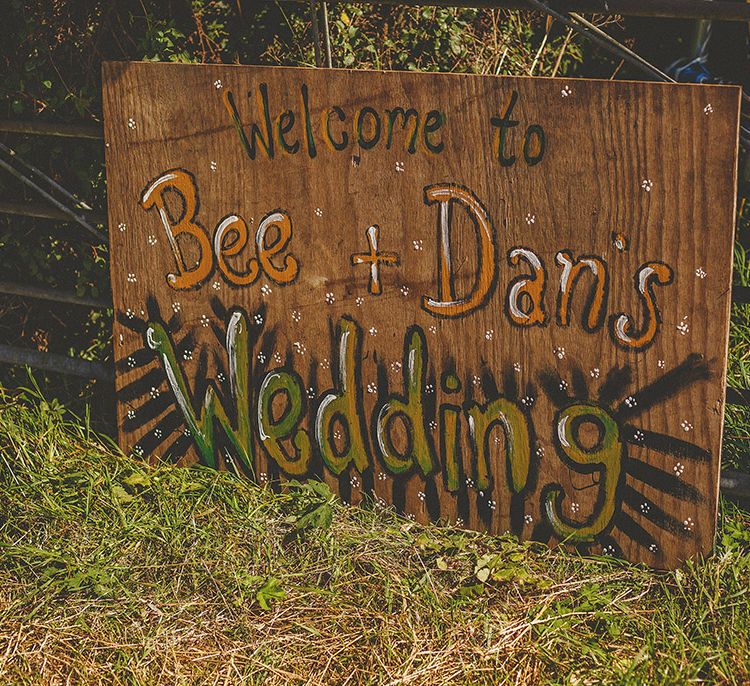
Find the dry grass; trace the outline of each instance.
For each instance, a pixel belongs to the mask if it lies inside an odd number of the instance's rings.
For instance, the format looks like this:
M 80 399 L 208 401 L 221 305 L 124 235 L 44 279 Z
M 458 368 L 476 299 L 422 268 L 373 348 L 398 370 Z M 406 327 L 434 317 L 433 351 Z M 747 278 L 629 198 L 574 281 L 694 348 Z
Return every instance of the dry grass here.
M 711 560 L 690 565 L 673 574 L 661 574 L 615 561 L 586 559 L 501 537 L 416 525 L 389 514 L 344 507 L 321 487 L 296 487 L 281 495 L 206 469 L 149 468 L 126 458 L 87 431 L 85 422 L 64 421 L 61 410 L 39 400 L 0 398 L 0 683 L 47 684 L 454 684 L 747 683 L 750 679 L 750 514 L 731 508 L 723 514 L 720 549 Z

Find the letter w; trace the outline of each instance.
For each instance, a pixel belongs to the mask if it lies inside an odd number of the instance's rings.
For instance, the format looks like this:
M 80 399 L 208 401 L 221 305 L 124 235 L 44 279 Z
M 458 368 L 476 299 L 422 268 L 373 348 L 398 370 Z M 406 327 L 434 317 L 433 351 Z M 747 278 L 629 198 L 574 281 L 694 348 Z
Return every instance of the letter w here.
M 259 87 L 259 96 L 257 100 L 259 114 L 264 120 L 266 134 L 264 138 L 257 123 L 253 123 L 250 128 L 250 137 L 249 141 L 241 122 L 232 92 L 227 90 L 224 95 L 224 104 L 232 120 L 241 143 L 248 157 L 253 161 L 256 156 L 256 140 L 259 140 L 269 158 L 274 159 L 274 142 L 269 107 L 267 86 L 264 82 Z
M 217 447 L 214 434 L 215 422 L 221 427 L 244 468 L 253 474 L 253 449 L 249 409 L 248 386 L 248 366 L 249 362 L 248 329 L 246 318 L 241 312 L 236 311 L 231 314 L 226 333 L 226 347 L 229 365 L 230 387 L 236 410 L 236 429 L 232 424 L 228 414 L 218 397 L 213 383 L 207 386 L 199 417 L 194 408 L 192 397 L 177 359 L 173 344 L 165 328 L 159 323 L 150 322 L 145 333 L 146 344 L 159 355 L 171 389 L 191 434 L 202 464 L 217 468 Z

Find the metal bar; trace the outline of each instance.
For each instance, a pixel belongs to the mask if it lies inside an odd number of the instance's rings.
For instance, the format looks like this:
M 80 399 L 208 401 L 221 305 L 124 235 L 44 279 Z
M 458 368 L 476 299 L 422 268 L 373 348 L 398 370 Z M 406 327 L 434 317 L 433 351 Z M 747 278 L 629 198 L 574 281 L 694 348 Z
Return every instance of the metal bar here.
M 0 201 L 0 214 L 7 214 L 68 222 L 71 221 L 70 215 L 66 212 L 44 205 L 28 203 L 21 203 L 5 201 Z M 98 213 L 86 212 L 82 215 L 88 218 L 94 223 L 106 226 L 107 221 L 105 215 Z
M 30 298 L 89 307 L 93 309 L 107 309 L 112 307 L 111 301 L 94 297 L 82 296 L 78 296 L 72 293 L 49 288 L 0 281 L 0 294 L 16 296 L 24 298 Z
M 634 16 L 658 18 L 703 19 L 744 22 L 750 21 L 750 4 L 735 1 L 725 2 L 715 2 L 707 0 L 612 0 L 571 0 L 567 2 L 556 1 L 552 6 L 558 11 L 591 14 Z M 350 0 L 355 3 L 374 7 L 380 5 L 425 6 L 458 7 L 464 8 L 530 10 L 532 6 L 525 0 Z M 305 0 L 262 0 L 266 2 L 274 2 L 299 3 Z
M 627 60 L 629 55 L 631 64 L 640 68 L 647 73 L 650 73 L 660 81 L 676 83 L 676 80 L 669 76 L 623 44 L 618 41 L 594 24 L 579 14 L 571 12 L 567 15 L 610 45 L 612 51 L 620 52 L 620 57 Z
M 322 0 L 321 4 L 322 6 L 323 31 L 325 59 L 325 66 L 328 68 L 332 68 L 332 55 L 331 48 L 330 33 L 326 0 Z
M 704 48 L 711 33 L 711 21 L 703 19 L 696 22 L 693 31 L 692 44 L 690 50 L 690 55 L 692 59 L 699 57 L 704 50 Z
M 88 211 L 93 211 L 89 205 L 82 201 L 64 187 L 34 165 L 26 161 L 17 154 L 16 151 L 0 142 L 0 149 L 13 159 L 19 163 L 33 175 L 46 181 L 51 187 L 59 192 L 70 200 L 76 205 L 77 209 L 82 209 Z
M 21 348 L 0 344 L 0 363 L 12 365 L 23 365 L 52 372 L 111 382 L 114 380 L 114 373 L 111 367 L 102 363 L 54 353 L 46 353 L 35 350 Z
M 742 388 L 735 388 L 727 385 L 726 392 L 726 402 L 730 404 L 750 406 L 750 389 Z
M 103 140 L 103 129 L 97 126 L 36 121 L 4 120 L 0 120 L 0 132 L 63 137 L 83 139 Z
M 675 81 L 632 51 L 627 48 L 597 27 L 578 15 L 559 12 L 540 0 L 527 0 L 533 7 L 548 14 L 600 47 L 618 56 L 644 72 L 660 81 L 674 82 Z
M 34 190 L 57 208 L 68 215 L 68 217 L 83 227 L 96 238 L 98 242 L 107 242 L 107 236 L 95 228 L 80 214 L 69 208 L 54 197 L 4 160 L 0 159 L 0 166 L 23 183 Z
M 723 495 L 741 499 L 750 499 L 750 474 L 748 474 L 732 470 L 726 470 L 721 473 L 720 482 L 720 489 Z
M 320 35 L 319 31 L 317 7 L 316 0 L 310 0 L 310 4 L 311 22 L 314 46 L 315 61 L 316 67 L 322 66 L 320 46 Z
M 741 304 L 750 303 L 750 287 L 744 286 L 734 286 L 732 289 L 732 302 L 734 303 Z

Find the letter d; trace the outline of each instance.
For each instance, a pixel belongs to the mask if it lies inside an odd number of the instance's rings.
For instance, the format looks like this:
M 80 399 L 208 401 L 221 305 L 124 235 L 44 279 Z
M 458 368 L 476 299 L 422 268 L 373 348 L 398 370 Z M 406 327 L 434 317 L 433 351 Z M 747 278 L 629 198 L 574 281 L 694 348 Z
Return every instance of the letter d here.
M 454 184 L 438 184 L 424 188 L 424 202 L 428 205 L 438 203 L 438 299 L 422 296 L 422 308 L 428 312 L 440 317 L 459 317 L 467 314 L 480 306 L 490 295 L 494 284 L 496 261 L 494 239 L 494 229 L 486 209 L 470 190 Z M 456 297 L 454 290 L 451 245 L 450 239 L 452 219 L 452 210 L 455 203 L 461 204 L 467 212 L 474 226 L 477 239 L 477 274 L 471 291 L 465 297 Z
M 340 475 L 352 461 L 361 473 L 369 466 L 369 457 L 365 440 L 364 417 L 359 369 L 360 332 L 356 323 L 349 318 L 341 318 L 337 328 L 337 337 L 339 346 L 337 370 L 338 379 L 334 379 L 335 388 L 324 396 L 318 408 L 315 425 L 315 435 L 323 461 L 335 475 Z M 335 420 L 345 426 L 347 440 L 343 449 L 339 452 L 332 438 L 332 430 Z
M 373 423 L 375 441 L 380 457 L 385 465 L 392 473 L 400 474 L 417 465 L 425 477 L 433 471 L 437 462 L 434 447 L 426 426 L 423 399 L 423 390 L 426 379 L 426 371 L 428 362 L 426 344 L 423 331 L 416 325 L 409 329 L 405 339 L 403 372 L 405 395 L 394 394 L 389 396 L 377 413 Z M 407 448 L 403 453 L 398 451 L 394 445 L 391 434 L 393 420 L 398 417 L 402 419 L 407 435 Z

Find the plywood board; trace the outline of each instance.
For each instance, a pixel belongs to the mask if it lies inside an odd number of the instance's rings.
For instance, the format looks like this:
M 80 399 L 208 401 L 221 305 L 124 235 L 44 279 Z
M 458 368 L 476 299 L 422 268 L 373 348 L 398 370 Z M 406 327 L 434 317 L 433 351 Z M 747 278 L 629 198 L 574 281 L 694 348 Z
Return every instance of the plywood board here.
M 715 531 L 730 297 L 739 93 L 734 87 L 202 65 L 110 63 L 103 68 L 119 426 L 122 447 L 148 458 L 229 468 L 276 488 L 288 478 L 323 478 L 348 502 L 395 508 L 412 519 L 501 532 L 667 567 L 710 549 Z

